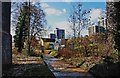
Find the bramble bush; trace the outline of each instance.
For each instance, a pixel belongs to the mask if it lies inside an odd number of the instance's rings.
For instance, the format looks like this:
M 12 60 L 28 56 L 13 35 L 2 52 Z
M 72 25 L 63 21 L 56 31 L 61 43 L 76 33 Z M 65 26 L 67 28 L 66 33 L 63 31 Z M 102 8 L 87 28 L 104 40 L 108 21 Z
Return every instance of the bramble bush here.
M 64 48 L 59 51 L 57 56 L 62 56 L 66 58 L 67 58 L 71 57 L 72 53 L 71 51 L 66 48 Z

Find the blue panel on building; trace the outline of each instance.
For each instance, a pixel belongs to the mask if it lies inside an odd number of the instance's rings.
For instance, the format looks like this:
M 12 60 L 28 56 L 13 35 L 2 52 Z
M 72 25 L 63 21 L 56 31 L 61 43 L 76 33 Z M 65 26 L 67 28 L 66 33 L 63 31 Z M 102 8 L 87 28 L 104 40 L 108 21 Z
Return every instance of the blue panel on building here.
M 50 38 L 53 39 L 57 38 L 56 37 L 56 34 L 50 34 Z
M 65 30 L 61 29 L 57 29 L 57 37 L 58 39 L 62 39 L 65 38 Z

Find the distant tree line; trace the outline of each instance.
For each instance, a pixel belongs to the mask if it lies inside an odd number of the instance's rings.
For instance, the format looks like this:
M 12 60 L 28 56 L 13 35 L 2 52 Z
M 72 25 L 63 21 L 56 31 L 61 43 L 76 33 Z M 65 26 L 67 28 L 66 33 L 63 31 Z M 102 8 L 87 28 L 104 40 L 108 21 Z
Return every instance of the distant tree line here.
M 90 21 L 90 17 L 88 17 L 88 13 L 89 14 L 91 10 L 86 10 L 82 8 L 83 6 L 81 2 L 80 2 L 76 3 L 76 4 L 71 7 L 73 7 L 69 17 L 68 20 L 69 24 L 70 22 L 70 27 L 73 31 L 73 35 L 75 39 L 75 37 L 80 37 L 81 35 L 82 30 L 86 28 L 91 24 Z

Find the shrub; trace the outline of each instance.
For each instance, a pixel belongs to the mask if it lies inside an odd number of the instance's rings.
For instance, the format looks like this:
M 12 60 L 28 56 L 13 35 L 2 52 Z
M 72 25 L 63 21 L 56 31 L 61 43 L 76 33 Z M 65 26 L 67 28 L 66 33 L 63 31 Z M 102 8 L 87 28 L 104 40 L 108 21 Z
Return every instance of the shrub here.
M 54 56 L 57 56 L 57 51 L 55 50 L 51 50 L 50 54 Z
M 59 53 L 58 51 L 58 56 L 62 56 L 67 58 L 71 56 L 72 54 L 72 52 L 66 48 L 63 48 Z
M 50 43 L 49 42 L 45 42 L 44 47 L 47 51 L 48 50 L 50 46 Z

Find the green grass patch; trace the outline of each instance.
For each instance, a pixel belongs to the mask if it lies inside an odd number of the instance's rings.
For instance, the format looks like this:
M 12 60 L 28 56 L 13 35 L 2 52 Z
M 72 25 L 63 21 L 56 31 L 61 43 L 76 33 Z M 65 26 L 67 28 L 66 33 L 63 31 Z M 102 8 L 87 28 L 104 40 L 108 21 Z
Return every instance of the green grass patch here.
M 45 50 L 45 52 L 44 50 L 45 54 L 49 54 L 55 56 L 57 56 L 58 52 L 55 50 Z
M 52 50 L 50 54 L 54 56 L 57 56 L 58 52 L 56 50 Z
M 44 50 L 45 55 L 46 54 L 48 54 L 52 51 L 50 50 Z

